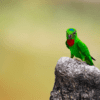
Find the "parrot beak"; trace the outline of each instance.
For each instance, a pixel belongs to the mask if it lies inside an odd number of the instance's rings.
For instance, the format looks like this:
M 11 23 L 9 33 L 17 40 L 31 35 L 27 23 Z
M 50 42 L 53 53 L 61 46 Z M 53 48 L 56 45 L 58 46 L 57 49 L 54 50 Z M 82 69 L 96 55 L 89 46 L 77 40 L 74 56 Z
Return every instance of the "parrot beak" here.
M 69 39 L 71 39 L 72 35 L 68 35 Z

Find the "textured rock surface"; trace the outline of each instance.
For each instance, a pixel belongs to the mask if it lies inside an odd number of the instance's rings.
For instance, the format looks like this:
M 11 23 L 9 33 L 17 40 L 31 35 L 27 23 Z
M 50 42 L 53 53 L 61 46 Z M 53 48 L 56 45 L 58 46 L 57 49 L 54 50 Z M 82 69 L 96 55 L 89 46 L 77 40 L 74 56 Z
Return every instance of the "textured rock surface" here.
M 85 63 L 86 62 L 81 62 L 75 59 L 74 59 L 67 57 L 62 57 L 58 60 L 55 70 L 55 82 L 52 92 L 51 90 L 50 100 L 100 100 L 100 70 L 94 66 L 90 66 Z

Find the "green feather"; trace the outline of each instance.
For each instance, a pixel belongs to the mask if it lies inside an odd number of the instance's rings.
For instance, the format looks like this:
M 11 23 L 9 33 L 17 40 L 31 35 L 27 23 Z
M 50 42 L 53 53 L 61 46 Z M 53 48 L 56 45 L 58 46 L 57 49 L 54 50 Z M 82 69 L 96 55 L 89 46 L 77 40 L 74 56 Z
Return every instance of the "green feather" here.
M 67 39 L 65 43 L 67 48 L 69 49 L 69 45 L 67 43 Z

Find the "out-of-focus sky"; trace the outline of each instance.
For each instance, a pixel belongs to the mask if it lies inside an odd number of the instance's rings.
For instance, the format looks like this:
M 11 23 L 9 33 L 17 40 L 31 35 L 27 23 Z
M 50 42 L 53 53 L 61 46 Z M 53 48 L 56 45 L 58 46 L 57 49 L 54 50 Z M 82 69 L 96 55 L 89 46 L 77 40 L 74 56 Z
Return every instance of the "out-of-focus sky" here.
M 78 37 L 88 46 L 90 53 L 96 60 L 97 61 L 93 61 L 96 67 L 100 68 L 100 0 L 0 0 L 0 100 L 48 100 L 50 96 L 50 92 L 52 91 L 55 79 L 54 73 L 57 62 L 61 57 L 70 57 L 70 53 L 69 49 L 67 49 L 65 44 L 66 38 L 66 30 L 71 27 L 76 29 L 77 31 Z

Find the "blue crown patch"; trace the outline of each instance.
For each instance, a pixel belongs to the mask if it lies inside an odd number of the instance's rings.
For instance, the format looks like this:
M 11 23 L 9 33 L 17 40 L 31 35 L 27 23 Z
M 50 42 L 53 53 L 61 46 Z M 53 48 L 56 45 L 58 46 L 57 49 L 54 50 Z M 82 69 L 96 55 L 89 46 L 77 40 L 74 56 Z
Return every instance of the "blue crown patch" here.
M 73 29 L 69 29 L 71 31 L 75 31 Z

